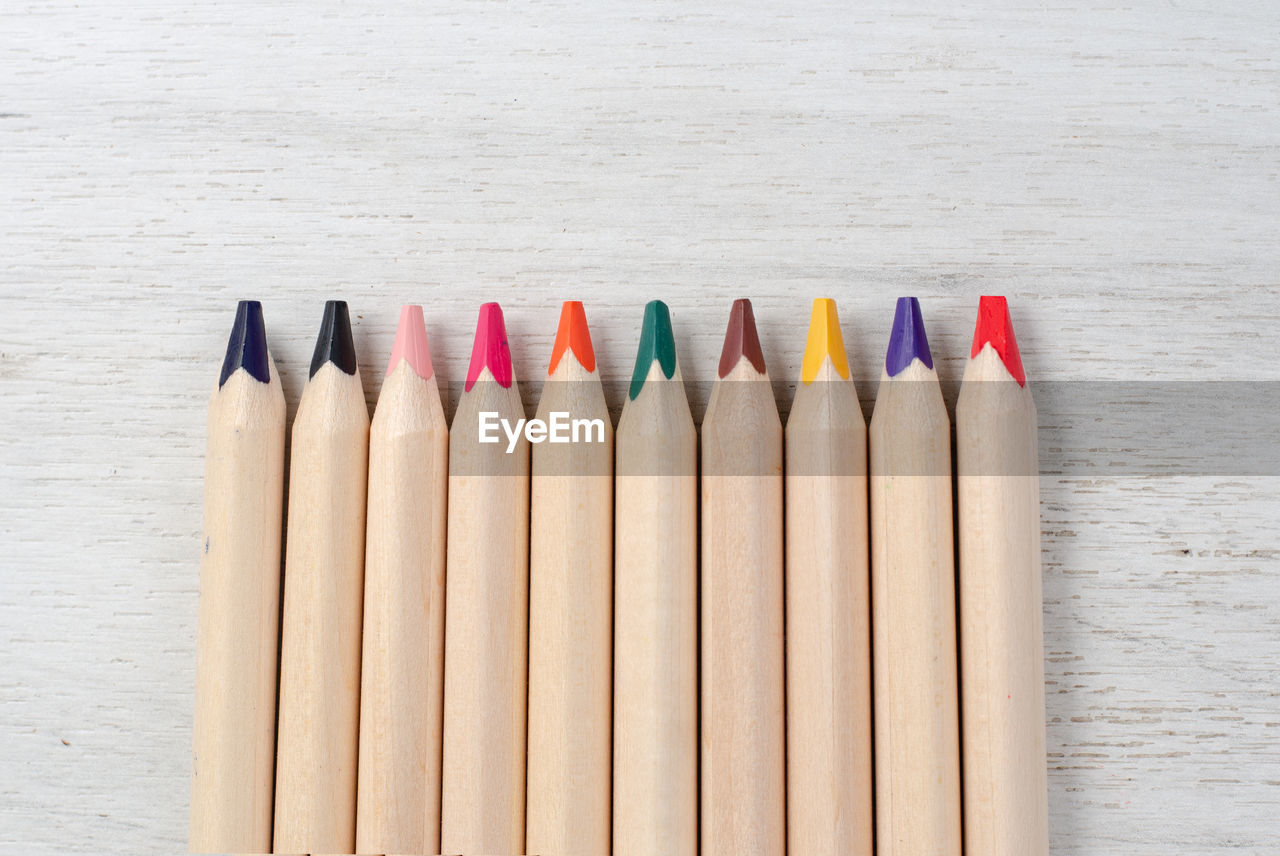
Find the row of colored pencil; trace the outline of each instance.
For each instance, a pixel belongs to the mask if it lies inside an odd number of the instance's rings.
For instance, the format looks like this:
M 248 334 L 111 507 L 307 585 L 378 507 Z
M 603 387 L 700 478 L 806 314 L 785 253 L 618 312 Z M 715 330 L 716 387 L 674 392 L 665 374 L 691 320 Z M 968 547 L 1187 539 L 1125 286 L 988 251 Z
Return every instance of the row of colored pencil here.
M 857 400 L 833 300 L 815 300 L 800 381 L 784 433 L 748 300 L 735 301 L 698 448 L 666 305 L 646 306 L 636 366 L 614 438 L 582 304 L 565 303 L 537 415 L 546 424 L 559 412 L 590 426 L 576 443 L 530 443 L 528 432 L 488 442 L 486 421 L 524 419 L 499 306 L 482 306 L 466 384 L 451 429 L 446 424 L 419 307 L 405 307 L 373 420 L 367 416 L 346 304 L 330 301 L 292 430 L 282 611 L 280 565 L 286 410 L 258 303 L 242 302 L 209 411 L 190 837 L 192 851 L 690 856 L 797 853 L 827 856 L 1044 856 L 1048 853 L 1035 410 L 1003 297 L 984 297 L 956 411 L 957 477 L 953 485 L 950 425 L 916 299 L 900 299 L 869 432 Z

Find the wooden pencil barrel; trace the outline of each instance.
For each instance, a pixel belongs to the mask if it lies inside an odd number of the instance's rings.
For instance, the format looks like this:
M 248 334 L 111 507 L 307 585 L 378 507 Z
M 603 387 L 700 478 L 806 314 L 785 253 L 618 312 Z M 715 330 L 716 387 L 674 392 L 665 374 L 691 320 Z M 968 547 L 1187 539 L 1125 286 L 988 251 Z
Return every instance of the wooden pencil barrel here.
M 1029 390 L 1012 379 L 993 350 L 987 346 L 968 364 L 956 409 L 959 528 L 961 649 L 965 846 L 970 856 L 1047 856 L 1049 851 L 1045 735 L 1044 668 L 1038 478 L 1035 407 Z
M 636 399 L 626 403 L 617 429 L 615 537 L 613 856 L 696 856 L 698 852 L 698 525 L 697 437 L 678 368 L 668 381 L 655 360 Z
M 567 419 L 597 420 L 602 430 L 588 429 L 568 444 L 541 443 L 532 449 L 529 651 L 529 727 L 526 852 L 549 856 L 596 856 L 610 852 L 613 546 L 613 429 L 598 374 L 585 370 L 571 351 L 564 354 L 543 388 L 537 417 L 549 422 L 554 413 L 567 414 Z
M 798 387 L 786 429 L 786 623 L 788 851 L 809 856 L 871 856 L 873 849 L 872 719 L 866 427 L 853 383 L 839 378 L 828 361 L 813 382 Z
M 479 413 L 491 411 L 512 424 L 524 414 L 514 379 L 505 389 L 485 369 L 471 390 L 463 395 L 450 432 L 445 641 L 445 690 L 441 833 L 441 851 L 451 854 L 520 854 L 525 848 L 525 824 L 529 493 L 529 443 L 522 438 L 510 454 L 504 437 L 497 443 L 479 443 Z
M 701 853 L 705 856 L 775 855 L 785 851 L 785 771 L 782 430 L 767 375 L 757 374 L 745 357 L 714 388 L 702 431 L 701 736 Z
M 369 419 L 358 372 L 348 375 L 328 361 L 306 383 L 294 423 L 291 450 L 276 779 L 274 850 L 279 853 L 349 853 L 355 848 L 355 829 L 363 577 Z
M 366 544 L 356 848 L 359 853 L 439 853 L 440 836 L 441 762 L 443 719 L 445 548 L 447 502 L 448 433 L 435 376 L 425 380 L 404 360 L 383 383 L 370 431 L 368 514 Z
M 935 374 L 917 360 L 892 379 L 882 378 L 869 433 L 871 488 L 871 550 L 877 853 L 881 856 L 959 856 L 961 850 L 960 769 L 950 435 L 948 417 Z
M 261 383 L 242 370 L 234 372 L 210 397 L 204 491 L 203 535 L 198 626 L 189 848 L 193 852 L 266 853 L 271 847 L 275 754 L 280 572 L 285 424 L 285 401 L 274 363 L 269 363 L 270 383 Z

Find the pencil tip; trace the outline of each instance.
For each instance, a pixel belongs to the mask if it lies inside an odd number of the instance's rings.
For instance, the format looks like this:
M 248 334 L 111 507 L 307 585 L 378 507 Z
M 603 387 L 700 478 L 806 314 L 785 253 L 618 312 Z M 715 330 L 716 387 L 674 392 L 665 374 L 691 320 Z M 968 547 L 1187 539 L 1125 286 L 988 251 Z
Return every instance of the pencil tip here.
M 984 345 L 988 344 L 992 346 L 1011 375 L 1021 386 L 1025 386 L 1025 375 L 1015 337 L 1013 327 L 1005 296 L 980 296 L 978 314 L 971 358 L 977 357 Z
M 385 375 L 390 376 L 398 367 L 402 361 L 407 362 L 413 371 L 424 380 L 430 379 L 434 373 L 426 335 L 424 318 L 422 308 L 416 305 L 406 305 L 402 308 L 395 340 Z
M 313 377 L 326 362 L 331 362 L 345 374 L 354 375 L 357 369 L 357 364 L 347 302 L 330 300 L 326 302 L 324 313 L 310 368 L 309 377 Z
M 564 301 L 547 375 L 553 374 L 567 350 L 572 351 L 578 362 L 589 372 L 594 372 L 596 363 L 592 343 L 583 305 L 580 301 Z
M 635 400 L 642 390 L 652 365 L 656 361 L 667 379 L 673 378 L 676 370 L 676 354 L 673 330 L 668 306 L 660 300 L 652 300 L 646 304 L 637 356 L 629 391 L 629 400 Z
M 737 299 L 733 304 L 718 369 L 718 376 L 723 379 L 736 367 L 742 358 L 748 359 L 757 372 L 762 375 L 766 373 L 766 368 L 755 322 L 751 302 L 747 299 Z
M 484 368 L 488 368 L 500 387 L 511 388 L 513 378 L 511 358 L 502 311 L 498 303 L 490 302 L 482 305 L 480 309 L 472 352 L 464 390 L 470 392 Z
M 811 384 L 816 378 L 825 360 L 829 357 L 836 372 L 844 379 L 849 379 L 849 370 L 835 300 L 828 298 L 816 298 L 813 303 L 810 326 L 802 364 L 802 384 Z
M 916 297 L 901 297 L 897 302 L 894 320 L 886 356 L 885 368 L 890 377 L 896 376 L 910 365 L 913 360 L 918 359 L 928 368 L 933 369 L 933 362 L 927 339 L 919 302 Z
M 270 378 L 269 359 L 262 307 L 259 301 L 242 300 L 238 304 L 236 314 L 220 374 L 219 387 L 220 389 L 237 369 L 243 368 L 256 380 L 263 383 L 269 383 Z

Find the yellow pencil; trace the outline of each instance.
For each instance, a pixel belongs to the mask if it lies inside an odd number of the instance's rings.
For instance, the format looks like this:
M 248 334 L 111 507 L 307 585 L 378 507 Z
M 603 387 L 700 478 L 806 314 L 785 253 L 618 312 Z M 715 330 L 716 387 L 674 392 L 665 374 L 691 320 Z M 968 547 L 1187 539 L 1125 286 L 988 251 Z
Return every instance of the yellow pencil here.
M 801 377 L 786 428 L 786 586 L 788 851 L 808 856 L 871 856 L 873 845 L 872 733 L 866 425 L 850 375 L 834 300 L 818 299 L 814 303 Z

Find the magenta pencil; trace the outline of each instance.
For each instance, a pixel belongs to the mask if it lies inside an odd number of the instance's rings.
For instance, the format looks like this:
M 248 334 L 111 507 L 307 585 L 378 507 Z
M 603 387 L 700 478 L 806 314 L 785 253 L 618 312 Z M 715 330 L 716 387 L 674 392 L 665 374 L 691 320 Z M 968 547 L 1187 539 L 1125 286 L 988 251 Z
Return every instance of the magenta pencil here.
M 516 854 L 525 849 L 525 818 L 529 495 L 530 451 L 522 433 L 516 443 L 482 441 L 480 419 L 504 420 L 512 427 L 525 416 L 517 387 L 501 309 L 495 302 L 482 305 L 467 380 L 450 432 L 445 641 L 445 689 L 441 841 L 443 853 Z

